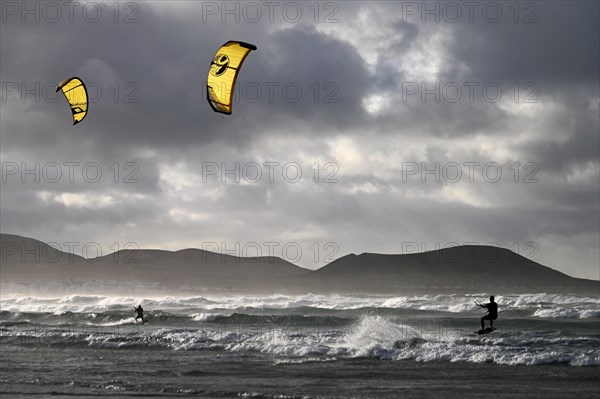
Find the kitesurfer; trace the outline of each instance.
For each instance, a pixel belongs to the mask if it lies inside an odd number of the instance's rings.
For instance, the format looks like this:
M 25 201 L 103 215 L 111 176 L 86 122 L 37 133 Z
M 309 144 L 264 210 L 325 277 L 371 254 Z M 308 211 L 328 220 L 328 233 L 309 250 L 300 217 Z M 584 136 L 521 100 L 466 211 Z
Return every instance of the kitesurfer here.
M 498 306 L 496 302 L 494 300 L 494 296 L 490 296 L 489 298 L 490 302 L 486 304 L 481 304 L 476 302 L 477 305 L 483 308 L 487 308 L 488 314 L 482 317 L 481 318 L 481 329 L 484 330 L 484 321 L 489 319 L 490 323 L 490 328 L 494 327 L 493 326 L 493 320 L 496 320 L 498 316 Z
M 142 320 L 143 323 L 145 321 L 143 315 L 143 309 L 140 304 L 138 307 L 133 309 L 137 312 L 137 316 L 135 318 L 136 324 L 138 319 L 138 318 Z

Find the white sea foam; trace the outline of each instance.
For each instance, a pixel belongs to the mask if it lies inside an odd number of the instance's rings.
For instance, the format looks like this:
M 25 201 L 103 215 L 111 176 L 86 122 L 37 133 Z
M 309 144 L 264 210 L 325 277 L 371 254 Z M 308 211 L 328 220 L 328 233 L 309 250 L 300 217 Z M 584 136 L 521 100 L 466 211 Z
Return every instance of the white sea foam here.
M 216 313 L 196 313 L 191 315 L 190 316 L 190 317 L 193 321 L 206 322 L 214 321 L 216 318 L 223 315 Z
M 556 318 L 600 318 L 600 310 L 591 309 L 571 308 L 557 307 L 559 308 L 553 308 L 539 309 L 534 312 L 533 316 L 537 317 Z
M 220 348 L 233 352 L 260 352 L 275 355 L 279 358 L 276 362 L 289 361 L 303 362 L 319 360 L 337 359 L 341 357 L 369 357 L 394 360 L 410 359 L 423 362 L 438 361 L 461 361 L 477 363 L 491 362 L 509 365 L 530 365 L 552 363 L 565 363 L 577 366 L 600 365 L 600 354 L 594 350 L 579 348 L 585 342 L 588 346 L 598 346 L 600 340 L 587 338 L 545 338 L 523 333 L 504 336 L 488 337 L 466 336 L 460 331 L 440 339 L 433 334 L 428 334 L 409 326 L 394 322 L 380 316 L 365 316 L 345 333 L 336 332 L 322 333 L 290 334 L 283 331 L 260 332 L 255 334 L 249 333 L 210 331 L 178 331 L 158 334 L 155 338 L 164 342 L 173 349 L 180 350 L 209 349 Z
M 400 318 L 375 315 L 361 316 L 354 324 L 340 328 L 292 330 L 277 325 L 262 329 L 249 326 L 245 329 L 216 325 L 211 329 L 188 327 L 167 327 L 141 328 L 135 325 L 132 317 L 101 324 L 93 324 L 104 328 L 65 329 L 55 328 L 43 329 L 16 329 L 11 335 L 15 337 L 25 336 L 43 339 L 64 340 L 70 345 L 79 339 L 93 347 L 119 349 L 155 346 L 177 350 L 223 350 L 235 353 L 258 352 L 273 355 L 274 363 L 291 362 L 332 361 L 336 359 L 368 357 L 393 361 L 407 359 L 423 362 L 441 361 L 482 363 L 489 362 L 510 365 L 529 365 L 553 363 L 564 363 L 576 366 L 600 366 L 600 340 L 597 335 L 576 336 L 572 333 L 564 335 L 556 331 L 519 331 L 499 330 L 490 335 L 479 336 L 460 328 L 444 331 L 441 335 L 439 330 L 419 328 L 402 322 Z
M 132 317 L 128 317 L 130 318 L 125 318 L 112 322 L 108 322 L 96 324 L 88 323 L 88 325 L 101 326 L 116 326 L 133 324 L 137 324 L 134 318 Z
M 57 298 L 41 298 L 9 295 L 3 296 L 0 302 L 0 309 L 4 311 L 19 312 L 49 313 L 59 315 L 69 312 L 76 313 L 98 313 L 112 311 L 132 311 L 132 307 L 141 304 L 148 310 L 157 310 L 180 314 L 192 314 L 192 318 L 197 321 L 211 321 L 212 315 L 223 313 L 242 313 L 247 310 L 260 311 L 271 309 L 281 310 L 306 308 L 319 310 L 348 311 L 370 308 L 378 308 L 406 310 L 445 312 L 471 315 L 478 314 L 482 311 L 475 305 L 474 300 L 485 301 L 485 296 L 463 295 L 378 296 L 330 295 L 311 294 L 296 296 L 279 295 L 261 296 L 238 296 L 209 298 L 200 296 L 186 297 L 167 296 L 148 298 L 132 296 L 103 296 L 75 294 Z M 497 297 L 501 313 L 518 311 L 535 317 L 548 318 L 591 318 L 600 317 L 600 298 L 594 298 L 560 294 L 524 294 L 500 296 Z

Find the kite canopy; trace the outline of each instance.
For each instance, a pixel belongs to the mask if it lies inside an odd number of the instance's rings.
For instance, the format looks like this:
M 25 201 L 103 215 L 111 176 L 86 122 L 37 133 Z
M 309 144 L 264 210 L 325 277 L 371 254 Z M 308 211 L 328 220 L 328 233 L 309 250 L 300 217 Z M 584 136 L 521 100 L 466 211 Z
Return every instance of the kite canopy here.
M 235 41 L 228 41 L 218 50 L 211 63 L 208 75 L 207 86 L 207 98 L 212 109 L 216 112 L 227 114 L 232 114 L 232 102 L 234 86 L 241 66 L 250 51 L 258 49 L 255 45 L 243 42 Z
M 71 108 L 73 119 L 74 121 L 73 126 L 83 120 L 87 114 L 88 106 L 88 97 L 87 90 L 83 81 L 76 77 L 72 77 L 61 82 L 57 87 L 56 92 L 62 90 Z

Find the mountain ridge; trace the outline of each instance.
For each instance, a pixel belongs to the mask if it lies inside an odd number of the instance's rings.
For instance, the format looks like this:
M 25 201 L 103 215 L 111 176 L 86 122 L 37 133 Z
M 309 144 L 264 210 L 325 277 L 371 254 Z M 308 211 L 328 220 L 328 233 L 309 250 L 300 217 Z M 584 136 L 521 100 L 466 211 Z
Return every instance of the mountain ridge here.
M 588 292 L 598 292 L 600 281 L 576 278 L 543 265 L 505 248 L 490 246 L 466 245 L 409 254 L 382 254 L 366 252 L 357 255 L 353 253 L 341 257 L 316 270 L 305 269 L 278 257 L 240 257 L 193 248 L 187 248 L 174 251 L 155 249 L 121 249 L 110 254 L 90 259 L 60 251 L 37 239 L 1 233 L 1 279 L 3 284 L 18 282 L 27 283 L 49 281 L 73 281 L 83 285 L 87 282 L 112 280 L 144 286 L 158 286 L 173 292 L 183 287 L 240 292 L 331 292 L 376 293 L 438 291 L 478 292 L 504 290 L 526 291 L 531 290 L 582 290 Z M 51 254 L 50 260 L 36 255 L 27 244 Z M 57 256 L 63 260 L 53 261 Z

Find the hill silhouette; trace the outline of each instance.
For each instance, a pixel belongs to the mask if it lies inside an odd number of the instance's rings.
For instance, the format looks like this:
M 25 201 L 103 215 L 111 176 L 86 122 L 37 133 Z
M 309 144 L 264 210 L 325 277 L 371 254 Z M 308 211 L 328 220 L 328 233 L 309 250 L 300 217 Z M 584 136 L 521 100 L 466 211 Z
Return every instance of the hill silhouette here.
M 340 258 L 304 277 L 307 283 L 323 289 L 327 287 L 320 282 L 326 282 L 333 292 L 341 289 L 359 292 L 388 292 L 393 290 L 412 291 L 432 290 L 469 292 L 520 291 L 543 290 L 548 291 L 598 291 L 600 284 L 596 281 L 575 278 L 540 264 L 507 249 L 492 246 L 464 245 L 420 253 L 392 255 L 365 253 L 359 255 L 351 254 Z
M 309 271 L 277 257 L 239 257 L 211 252 L 198 249 L 188 249 L 173 251 L 151 249 L 121 250 L 108 255 L 89 259 L 58 250 L 53 247 L 35 239 L 0 233 L 0 276 L 3 283 L 13 282 L 29 286 L 38 286 L 44 282 L 68 282 L 67 288 L 86 285 L 91 282 L 100 283 L 110 281 L 110 288 L 118 290 L 120 283 L 128 290 L 137 288 L 143 290 L 146 286 L 173 291 L 178 290 L 193 291 L 200 289 L 215 291 L 255 291 L 283 285 L 289 279 Z M 50 284 L 60 290 L 60 284 Z M 101 290 L 103 284 L 98 284 L 96 289 Z
M 466 245 L 420 253 L 393 255 L 369 253 L 346 255 L 314 271 L 302 268 L 278 257 L 239 257 L 190 248 L 177 251 L 169 251 L 153 249 L 121 250 L 105 256 L 89 259 L 59 250 L 41 241 L 16 235 L 0 234 L 0 279 L 5 290 L 10 290 L 14 286 L 36 290 L 40 289 L 97 291 L 108 290 L 124 292 L 155 290 L 177 293 L 191 292 L 282 293 L 329 292 L 387 294 L 391 293 L 432 292 L 574 292 L 598 294 L 600 282 L 575 278 L 542 265 L 507 249 L 490 246 Z

